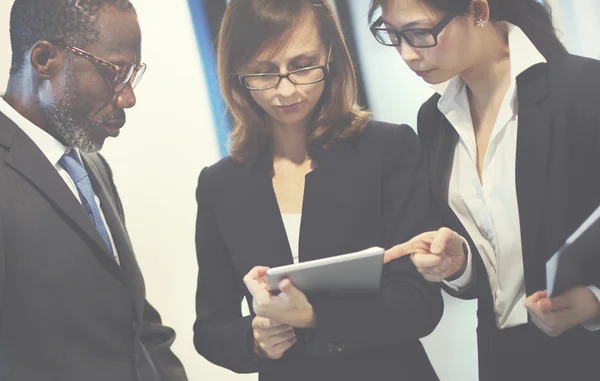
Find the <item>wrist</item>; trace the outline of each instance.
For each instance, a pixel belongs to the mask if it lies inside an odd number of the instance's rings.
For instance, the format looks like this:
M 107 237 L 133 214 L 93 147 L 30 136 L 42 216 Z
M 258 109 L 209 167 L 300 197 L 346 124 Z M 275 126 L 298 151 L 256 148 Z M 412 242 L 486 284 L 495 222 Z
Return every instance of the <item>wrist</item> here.
M 309 305 L 305 313 L 305 319 L 303 319 L 302 326 L 298 327 L 301 328 L 315 328 L 316 326 L 316 316 L 313 309 L 312 305 L 309 304 Z
M 459 257 L 460 265 L 456 272 L 447 278 L 446 281 L 450 281 L 448 282 L 454 281 L 458 279 L 464 275 L 466 271 L 468 263 L 467 256 L 468 250 L 467 243 L 463 241 L 462 243 L 462 247 L 463 251 L 462 255 Z

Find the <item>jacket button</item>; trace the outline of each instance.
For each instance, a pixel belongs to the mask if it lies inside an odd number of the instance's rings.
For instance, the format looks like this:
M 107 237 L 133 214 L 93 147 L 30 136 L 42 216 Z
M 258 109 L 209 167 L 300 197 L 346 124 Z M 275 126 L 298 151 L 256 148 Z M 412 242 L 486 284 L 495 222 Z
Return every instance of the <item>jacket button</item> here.
M 328 347 L 327 348 L 329 353 L 333 353 L 335 351 L 335 347 L 334 343 L 330 343 L 332 342 L 328 343 Z
M 327 348 L 329 353 L 340 353 L 344 351 L 344 344 L 342 343 L 332 343 L 332 342 L 328 344 L 328 348 Z

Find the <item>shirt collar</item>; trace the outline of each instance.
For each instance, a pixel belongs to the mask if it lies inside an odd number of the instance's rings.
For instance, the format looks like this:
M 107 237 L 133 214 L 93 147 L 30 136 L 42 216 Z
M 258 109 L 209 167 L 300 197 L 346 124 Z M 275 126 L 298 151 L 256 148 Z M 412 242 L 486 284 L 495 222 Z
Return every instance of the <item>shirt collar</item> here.
M 538 64 L 548 62 L 527 36 L 518 26 L 508 23 L 508 41 L 511 54 L 510 56 L 511 82 L 515 83 L 518 76 L 528 69 Z M 431 88 L 442 96 L 437 105 L 441 105 L 456 98 L 461 92 L 465 84 L 461 77 L 458 75 L 445 82 L 440 84 L 432 85 Z
M 2 95 L 0 95 L 0 112 L 4 114 L 22 130 L 36 145 L 53 166 L 57 165 L 62 156 L 74 149 L 75 150 L 80 161 L 81 161 L 81 156 L 79 150 L 75 148 L 70 148 L 65 146 L 45 131 L 40 128 L 24 117 L 4 100 Z

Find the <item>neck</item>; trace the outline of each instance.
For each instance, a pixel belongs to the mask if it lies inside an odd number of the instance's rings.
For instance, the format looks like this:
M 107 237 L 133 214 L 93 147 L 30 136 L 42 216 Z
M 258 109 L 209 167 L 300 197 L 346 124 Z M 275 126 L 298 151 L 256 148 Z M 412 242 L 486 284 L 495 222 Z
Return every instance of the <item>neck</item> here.
M 308 158 L 307 149 L 307 135 L 308 127 L 307 123 L 299 123 L 291 125 L 284 125 L 270 119 L 269 124 L 271 131 L 273 146 L 273 152 L 274 160 L 283 159 L 289 160 L 298 164 L 302 164 Z
M 14 74 L 10 76 L 7 88 L 3 98 L 8 104 L 20 114 L 32 123 L 42 129 L 47 131 L 43 115 L 38 98 L 35 95 L 36 91 L 32 80 L 23 74 L 17 75 Z
M 470 98 L 475 106 L 484 106 L 493 103 L 497 100 L 503 98 L 510 85 L 510 53 L 508 43 L 508 30 L 505 28 L 497 28 L 489 26 L 485 32 L 487 34 L 482 38 L 480 46 L 486 48 L 479 48 L 481 54 L 474 64 L 460 74 L 463 79 L 468 86 Z

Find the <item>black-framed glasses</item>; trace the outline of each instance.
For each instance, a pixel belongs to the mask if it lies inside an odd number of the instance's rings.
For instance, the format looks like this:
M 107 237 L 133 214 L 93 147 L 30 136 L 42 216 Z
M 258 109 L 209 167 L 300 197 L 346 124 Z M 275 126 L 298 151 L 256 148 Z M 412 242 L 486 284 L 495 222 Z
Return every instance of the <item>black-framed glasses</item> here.
M 383 19 L 380 17 L 371 25 L 370 30 L 377 41 L 382 44 L 388 46 L 400 46 L 402 39 L 407 42 L 410 46 L 417 48 L 430 48 L 436 46 L 438 42 L 438 36 L 445 27 L 455 18 L 456 14 L 449 14 L 440 21 L 437 25 L 432 28 L 411 28 L 399 31 L 382 27 L 383 23 Z
M 329 72 L 329 67 L 331 55 L 332 47 L 330 47 L 326 64 L 324 65 L 307 67 L 290 71 L 284 74 L 276 73 L 262 73 L 242 75 L 238 76 L 241 84 L 251 91 L 260 91 L 270 89 L 278 86 L 282 79 L 286 78 L 292 83 L 298 85 L 307 85 L 317 83 L 323 81 Z
M 143 63 L 139 65 L 134 64 L 122 66 L 112 63 L 87 52 L 81 49 L 62 42 L 53 42 L 55 45 L 64 47 L 69 51 L 93 63 L 98 69 L 98 65 L 105 69 L 99 73 L 104 76 L 106 76 L 106 70 L 110 72 L 108 75 L 114 92 L 117 93 L 124 89 L 129 82 L 133 90 L 135 88 L 141 79 L 146 69 L 146 64 Z

